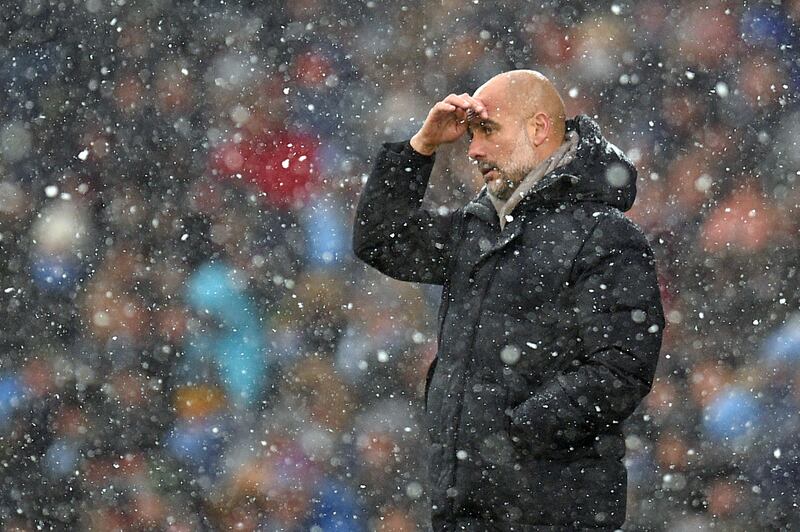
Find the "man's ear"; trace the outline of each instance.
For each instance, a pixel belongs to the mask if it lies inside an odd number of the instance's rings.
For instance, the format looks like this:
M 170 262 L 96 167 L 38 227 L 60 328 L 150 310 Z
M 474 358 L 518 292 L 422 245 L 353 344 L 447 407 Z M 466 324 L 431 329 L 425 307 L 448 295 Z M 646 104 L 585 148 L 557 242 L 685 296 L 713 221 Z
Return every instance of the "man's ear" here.
M 543 111 L 539 111 L 527 120 L 526 126 L 527 128 L 528 136 L 534 147 L 538 147 L 547 141 L 551 135 L 553 127 L 552 119 Z

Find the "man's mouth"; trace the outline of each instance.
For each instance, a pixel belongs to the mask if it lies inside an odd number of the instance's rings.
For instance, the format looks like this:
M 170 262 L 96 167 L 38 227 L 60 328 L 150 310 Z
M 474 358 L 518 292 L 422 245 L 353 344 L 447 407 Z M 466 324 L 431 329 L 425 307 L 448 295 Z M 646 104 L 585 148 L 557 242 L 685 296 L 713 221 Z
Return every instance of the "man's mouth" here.
M 498 176 L 498 172 L 496 167 L 492 166 L 482 166 L 480 169 L 485 181 L 493 180 Z

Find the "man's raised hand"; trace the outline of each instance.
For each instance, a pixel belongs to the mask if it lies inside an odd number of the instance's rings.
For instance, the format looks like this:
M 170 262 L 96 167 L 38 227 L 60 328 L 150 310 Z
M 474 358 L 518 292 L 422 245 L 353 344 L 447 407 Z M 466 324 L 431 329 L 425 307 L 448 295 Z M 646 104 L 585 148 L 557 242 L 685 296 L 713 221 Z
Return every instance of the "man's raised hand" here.
M 482 118 L 488 118 L 488 112 L 481 101 L 465 93 L 460 95 L 451 94 L 433 106 L 420 129 L 412 138 L 410 142 L 413 149 L 421 154 L 430 155 L 434 153 L 439 145 L 453 142 L 462 136 L 467 130 L 469 116 L 473 114 Z

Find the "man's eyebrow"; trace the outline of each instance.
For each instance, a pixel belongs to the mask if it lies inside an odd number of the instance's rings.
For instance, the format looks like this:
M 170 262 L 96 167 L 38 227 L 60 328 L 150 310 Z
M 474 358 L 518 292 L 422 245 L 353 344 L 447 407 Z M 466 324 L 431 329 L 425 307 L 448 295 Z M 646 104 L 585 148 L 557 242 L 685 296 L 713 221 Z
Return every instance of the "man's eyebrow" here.
M 493 119 L 485 119 L 473 120 L 468 123 L 469 128 L 477 126 L 482 127 L 488 126 L 500 129 L 500 124 L 492 120 Z

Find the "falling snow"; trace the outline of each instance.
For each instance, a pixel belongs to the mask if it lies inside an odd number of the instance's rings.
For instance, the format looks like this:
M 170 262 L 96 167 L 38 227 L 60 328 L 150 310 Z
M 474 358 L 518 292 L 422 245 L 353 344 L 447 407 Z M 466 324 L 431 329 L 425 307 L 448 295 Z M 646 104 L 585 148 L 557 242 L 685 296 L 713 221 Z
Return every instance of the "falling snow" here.
M 515 68 L 536 68 L 551 78 L 564 97 L 567 115 L 589 114 L 638 168 L 636 203 L 625 215 L 643 229 L 654 252 L 667 325 L 661 328 L 637 305 L 621 305 L 614 312 L 641 328 L 637 340 L 663 333 L 664 342 L 652 391 L 622 427 L 628 481 L 626 530 L 771 530 L 800 528 L 800 211 L 800 4 L 796 2 L 503 2 L 239 2 L 13 1 L 3 4 L 0 80 L 0 266 L 3 354 L 0 362 L 0 521 L 7 530 L 417 530 L 430 526 L 429 455 L 442 451 L 427 441 L 426 373 L 438 350 L 440 287 L 389 280 L 353 257 L 351 239 L 355 205 L 381 144 L 411 138 L 434 103 L 450 93 L 471 93 L 493 74 Z M 481 187 L 481 175 L 467 157 L 466 138 L 438 152 L 425 206 L 444 216 L 466 204 Z M 503 371 L 496 378 L 514 379 L 535 360 L 559 359 L 544 328 L 521 341 L 490 346 Z M 553 270 L 574 268 L 558 255 L 572 235 L 561 235 L 549 254 L 517 258 Z M 596 175 L 609 189 L 629 186 L 633 176 L 620 165 Z M 551 300 L 534 309 L 515 309 L 514 328 L 546 316 Z M 536 294 L 540 280 L 516 278 L 510 292 Z M 590 300 L 618 297 L 618 287 L 595 285 Z M 471 464 L 477 450 L 449 448 L 450 457 Z M 504 461 L 485 486 L 517 470 Z M 487 438 L 489 451 L 504 458 L 506 449 Z M 597 453 L 617 452 L 598 440 L 590 443 Z M 536 511 L 559 502 L 554 499 L 530 502 Z M 621 386 L 610 366 L 604 386 Z M 469 392 L 487 402 L 497 399 L 483 389 Z M 517 520 L 524 510 L 511 505 L 504 515 Z M 524 220 L 506 215 L 508 229 Z M 452 487 L 447 500 L 464 496 Z M 593 401 L 581 406 L 604 413 Z

